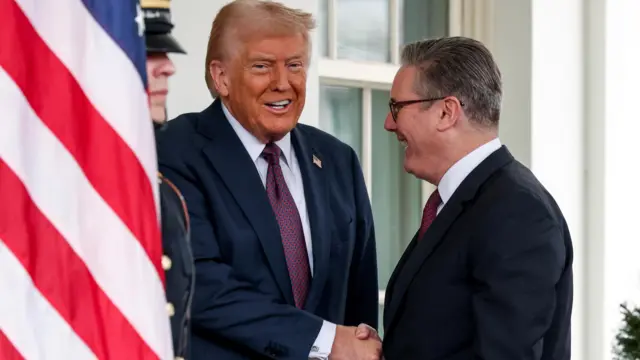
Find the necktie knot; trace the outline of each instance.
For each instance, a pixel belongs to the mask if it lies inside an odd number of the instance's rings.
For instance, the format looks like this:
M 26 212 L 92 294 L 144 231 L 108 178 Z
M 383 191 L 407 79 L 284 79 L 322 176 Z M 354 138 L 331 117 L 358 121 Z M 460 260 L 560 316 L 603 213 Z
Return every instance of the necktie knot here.
M 433 210 L 433 209 L 437 210 L 437 208 L 440 204 L 441 202 L 441 198 L 438 190 L 436 189 L 430 196 L 425 206 L 425 211 L 428 209 Z
M 419 239 L 422 238 L 431 224 L 435 219 L 437 215 L 437 210 L 442 201 L 438 190 L 436 189 L 430 196 L 424 208 L 421 226 L 419 230 Z
M 262 157 L 267 161 L 269 165 L 278 165 L 279 163 L 280 156 L 282 151 L 281 150 L 275 143 L 268 143 L 263 150 L 261 154 Z

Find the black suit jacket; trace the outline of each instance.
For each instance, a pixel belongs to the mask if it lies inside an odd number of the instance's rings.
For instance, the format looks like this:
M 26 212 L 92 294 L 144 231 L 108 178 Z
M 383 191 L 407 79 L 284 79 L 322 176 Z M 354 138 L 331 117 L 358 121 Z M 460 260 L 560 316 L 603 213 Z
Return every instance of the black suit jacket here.
M 515 160 L 503 146 L 487 158 L 464 180 L 443 208 L 422 239 L 413 239 L 393 273 L 387 290 L 384 318 L 385 337 L 383 348 L 386 360 L 566 360 L 570 359 L 570 327 L 572 303 L 572 243 L 563 215 L 551 196 L 529 170 Z
M 222 111 L 221 104 L 218 100 L 203 112 L 186 114 L 169 122 L 168 128 L 158 135 L 158 149 L 160 169 L 165 176 L 175 183 L 186 199 L 191 221 L 191 240 L 196 267 L 196 284 L 192 316 L 192 359 L 306 359 L 324 319 L 339 324 L 356 325 L 363 322 L 376 327 L 378 307 L 377 267 L 372 213 L 361 169 L 355 151 L 332 136 L 317 129 L 300 124 L 291 132 L 292 144 L 301 169 L 313 243 L 314 274 L 304 311 L 295 308 L 278 225 L 254 163 Z M 314 157 L 321 162 L 315 165 Z

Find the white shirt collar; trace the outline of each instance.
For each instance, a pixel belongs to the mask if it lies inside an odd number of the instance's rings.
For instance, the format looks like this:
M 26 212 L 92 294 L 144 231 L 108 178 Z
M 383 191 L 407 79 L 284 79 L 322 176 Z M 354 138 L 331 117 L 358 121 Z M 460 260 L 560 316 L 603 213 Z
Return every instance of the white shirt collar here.
M 477 148 L 458 161 L 452 166 L 446 172 L 438 185 L 438 190 L 443 204 L 446 204 L 455 191 L 468 175 L 483 161 L 494 152 L 499 149 L 502 145 L 500 140 L 497 138 Z
M 234 130 L 249 154 L 254 164 L 259 158 L 266 145 L 262 143 L 252 134 L 241 125 L 235 117 L 233 117 L 225 105 L 221 103 L 223 112 Z M 284 137 L 275 143 L 282 151 L 282 155 L 284 158 L 285 162 L 289 167 L 289 159 L 292 159 L 292 155 L 291 136 L 288 132 Z

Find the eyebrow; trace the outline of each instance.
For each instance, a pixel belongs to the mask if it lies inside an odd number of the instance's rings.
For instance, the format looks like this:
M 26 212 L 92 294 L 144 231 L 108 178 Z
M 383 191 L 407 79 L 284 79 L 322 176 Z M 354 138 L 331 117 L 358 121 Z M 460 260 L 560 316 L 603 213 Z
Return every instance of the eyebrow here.
M 258 61 L 262 61 L 275 62 L 276 60 L 275 56 L 264 54 L 257 54 L 250 56 L 249 59 L 251 62 Z M 304 55 L 300 54 L 296 54 L 286 59 L 287 62 L 294 60 L 300 60 L 304 58 Z

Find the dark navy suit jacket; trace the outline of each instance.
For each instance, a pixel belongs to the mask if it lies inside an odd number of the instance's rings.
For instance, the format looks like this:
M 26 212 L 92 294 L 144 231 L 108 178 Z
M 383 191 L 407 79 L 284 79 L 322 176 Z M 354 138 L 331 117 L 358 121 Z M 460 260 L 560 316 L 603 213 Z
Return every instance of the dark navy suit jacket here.
M 565 220 L 555 200 L 529 170 L 513 158 L 504 145 L 488 157 L 468 175 L 453 194 L 421 239 L 414 237 L 391 276 L 385 298 L 384 322 L 385 336 L 383 346 L 385 360 L 569 360 L 573 290 L 573 250 L 571 237 Z
M 158 153 L 161 172 L 180 189 L 186 200 L 191 220 L 191 243 L 196 266 L 196 285 L 193 307 L 192 359 L 307 359 L 324 319 L 337 324 L 354 325 L 364 322 L 377 329 L 378 297 L 377 266 L 372 212 L 360 165 L 354 150 L 330 135 L 312 127 L 300 124 L 291 132 L 293 148 L 300 164 L 313 242 L 314 274 L 304 311 L 295 307 L 278 225 L 254 163 L 222 111 L 221 102 L 217 101 L 200 113 L 184 114 L 169 122 L 168 128 L 158 136 Z M 314 163 L 314 157 L 320 161 L 320 166 Z

